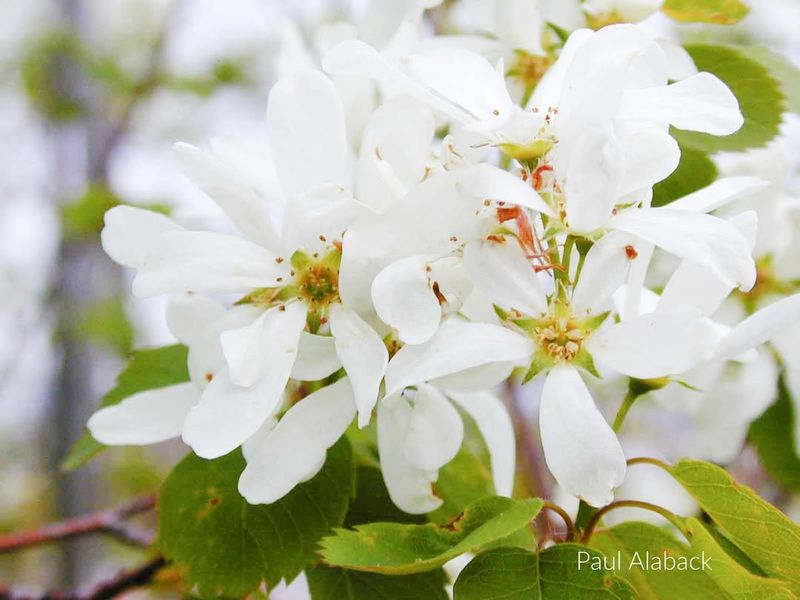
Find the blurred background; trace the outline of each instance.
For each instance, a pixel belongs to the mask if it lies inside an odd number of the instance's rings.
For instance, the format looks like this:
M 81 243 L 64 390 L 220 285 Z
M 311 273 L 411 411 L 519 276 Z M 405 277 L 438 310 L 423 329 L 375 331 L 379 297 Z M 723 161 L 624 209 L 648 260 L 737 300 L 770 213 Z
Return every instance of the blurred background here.
M 163 300 L 130 300 L 128 275 L 102 253 L 98 237 L 104 211 L 119 203 L 146 205 L 190 219 L 213 219 L 215 206 L 180 174 L 169 156 L 172 143 L 182 140 L 201 145 L 214 136 L 248 137 L 263 124 L 268 90 L 277 77 L 300 64 L 316 64 L 326 27 L 340 21 L 358 22 L 367 6 L 367 0 L 0 0 L 0 533 L 97 510 L 152 491 L 185 450 L 176 445 L 113 450 L 76 472 L 66 473 L 59 467 L 104 393 L 110 389 L 131 348 L 172 343 L 163 319 Z M 0 582 L 31 590 L 84 587 L 116 573 L 122 566 L 142 562 L 139 552 L 100 536 L 0 555 Z M 734 28 L 686 28 L 682 35 L 762 43 L 800 63 L 800 0 L 752 0 L 752 14 Z M 429 28 L 454 27 L 460 17 L 489 0 L 447 3 L 429 15 Z M 790 181 L 797 176 L 797 136 L 791 137 L 792 123 L 787 124 Z M 657 17 L 652 26 L 670 28 Z

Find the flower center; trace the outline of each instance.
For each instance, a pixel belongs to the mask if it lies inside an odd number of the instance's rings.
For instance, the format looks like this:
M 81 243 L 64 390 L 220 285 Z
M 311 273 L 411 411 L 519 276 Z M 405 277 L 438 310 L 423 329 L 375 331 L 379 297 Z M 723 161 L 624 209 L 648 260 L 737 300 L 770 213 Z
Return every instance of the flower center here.
M 583 329 L 582 325 L 572 318 L 551 318 L 533 329 L 533 337 L 540 347 L 553 359 L 559 362 L 572 361 L 580 351 L 584 340 L 588 332 Z
M 295 276 L 298 297 L 308 303 L 313 308 L 322 308 L 340 300 L 338 283 L 339 267 L 341 259 L 341 253 L 338 249 L 334 249 L 322 257 L 316 254 L 310 256 L 302 251 L 297 251 L 292 255 L 291 262 Z
M 338 273 L 322 265 L 314 265 L 298 276 L 299 290 L 299 296 L 310 303 L 321 304 L 329 304 L 338 297 Z
M 517 79 L 521 82 L 525 89 L 533 89 L 539 82 L 553 61 L 547 56 L 540 56 L 532 54 L 522 50 L 516 50 L 517 60 L 507 74 L 509 76 Z

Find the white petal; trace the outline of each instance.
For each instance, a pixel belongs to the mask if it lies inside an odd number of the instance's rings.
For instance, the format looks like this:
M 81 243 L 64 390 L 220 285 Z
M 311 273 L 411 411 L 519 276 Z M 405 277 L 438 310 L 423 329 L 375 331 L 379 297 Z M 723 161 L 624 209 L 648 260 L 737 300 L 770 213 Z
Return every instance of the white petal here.
M 631 265 L 627 282 L 624 287 L 624 302 L 619 310 L 620 317 L 624 320 L 629 317 L 633 317 L 654 310 L 658 299 L 657 295 L 645 286 L 645 281 L 651 260 L 656 246 L 640 239 L 635 248 L 638 253 L 637 259 Z
M 489 391 L 470 393 L 448 393 L 451 399 L 464 409 L 475 422 L 482 436 L 490 454 L 495 491 L 498 495 L 511 497 L 513 491 L 515 474 L 515 435 L 512 421 L 501 400 Z
M 464 429 L 461 417 L 456 409 L 440 391 L 431 385 L 419 384 L 412 408 L 409 424 L 409 430 L 405 442 L 405 455 L 410 464 L 422 470 L 437 470 L 451 461 L 457 454 L 463 441 Z
M 381 270 L 396 260 L 415 254 L 449 254 L 461 244 L 460 240 L 471 239 L 477 232 L 479 221 L 474 215 L 480 204 L 463 197 L 456 189 L 456 178 L 454 174 L 443 174 L 430 177 L 414 188 L 401 201 L 394 204 L 386 214 L 363 219 L 349 227 L 343 240 L 342 261 L 339 275 L 340 295 L 346 305 L 364 314 L 372 310 L 371 293 L 372 281 Z
M 554 214 L 552 210 L 532 187 L 511 173 L 486 163 L 482 163 L 464 171 L 460 176 L 458 185 L 461 192 L 468 196 L 482 200 L 489 200 L 500 201 L 529 208 L 550 216 Z
M 166 320 L 171 333 L 184 344 L 190 345 L 202 334 L 202 330 L 225 314 L 225 308 L 218 302 L 209 298 L 192 294 L 176 294 L 171 297 L 167 307 Z
M 569 228 L 577 232 L 590 232 L 605 225 L 611 216 L 613 207 L 617 200 L 625 168 L 623 148 L 611 130 L 603 128 L 595 127 L 585 131 L 572 148 L 564 186 L 567 202 L 566 210 Z
M 377 313 L 383 322 L 397 330 L 398 336 L 404 343 L 417 344 L 427 341 L 438 329 L 442 313 L 439 301 L 431 287 L 427 271 L 427 261 L 430 256 L 412 256 L 392 263 L 377 275 L 372 284 L 372 299 Z
M 487 295 L 494 303 L 506 308 L 514 308 L 528 315 L 537 316 L 547 311 L 547 299 L 539 283 L 537 275 L 518 244 L 512 237 L 501 243 L 490 241 L 480 242 L 476 241 L 468 243 L 464 250 L 464 265 L 474 285 Z
M 718 179 L 710 185 L 670 203 L 670 208 L 675 209 L 709 213 L 736 200 L 768 187 L 771 183 L 757 177 L 747 176 L 740 177 L 730 177 Z
M 513 104 L 505 85 L 504 76 L 496 70 L 482 55 L 459 48 L 447 47 L 433 49 L 427 52 L 408 56 L 404 61 L 410 73 L 438 95 L 448 100 L 471 115 L 477 121 L 469 126 L 477 130 L 486 131 L 497 129 L 510 118 Z
M 541 42 L 542 33 L 545 23 L 537 3 L 524 0 L 498 0 L 495 4 L 495 30 L 497 37 L 510 47 L 523 50 L 529 53 L 540 55 L 545 55 Z
M 114 207 L 107 211 L 104 218 L 104 227 L 101 233 L 101 240 L 104 251 L 116 262 L 127 267 L 139 267 L 144 261 L 152 247 L 155 239 L 162 233 L 172 231 L 182 231 L 182 227 L 167 217 L 154 211 L 141 209 L 123 205 Z
M 300 334 L 305 326 L 307 309 L 303 302 L 290 302 L 290 303 L 269 309 L 253 323 L 241 328 L 222 332 L 220 338 L 223 351 L 228 366 L 230 381 L 236 385 L 246 387 L 252 386 L 270 369 L 279 368 L 282 373 L 287 366 L 290 371 L 297 355 Z
M 737 131 L 744 122 L 737 100 L 726 84 L 710 73 L 702 72 L 671 85 L 641 89 L 626 90 L 622 98 L 620 113 L 629 119 L 667 123 L 679 129 L 703 132 L 715 135 L 728 135 Z
M 323 59 L 323 69 L 333 75 L 353 75 L 372 78 L 394 91 L 405 93 L 450 116 L 461 123 L 473 123 L 476 117 L 447 99 L 442 97 L 422 83 L 405 73 L 373 48 L 363 42 L 355 40 L 347 40 L 333 48 Z
M 470 368 L 448 375 L 431 379 L 430 383 L 448 393 L 454 392 L 459 393 L 469 393 L 483 391 L 497 386 L 509 377 L 516 366 L 523 366 L 510 362 L 496 362 Z
M 252 387 L 240 387 L 231 383 L 226 368 L 219 372 L 204 390 L 200 402 L 191 409 L 187 417 L 183 432 L 183 441 L 191 447 L 199 457 L 210 459 L 217 458 L 230 452 L 241 445 L 260 429 L 267 419 L 274 415 L 280 405 L 291 366 L 284 368 L 285 373 L 278 373 L 274 367 Z
M 747 291 L 754 285 L 756 274 L 754 261 L 750 253 L 748 242 L 735 226 L 719 218 L 705 214 L 667 208 L 633 209 L 624 211 L 612 218 L 609 226 L 640 237 L 679 257 L 691 260 L 707 267 L 724 282 Z
M 558 106 L 565 83 L 565 78 L 569 67 L 577 51 L 584 42 L 595 33 L 588 29 L 578 29 L 571 34 L 561 51 L 557 60 L 546 72 L 536 87 L 532 96 L 526 108 Z M 560 0 L 556 0 L 559 5 L 565 4 Z
M 401 96 L 392 99 L 380 107 L 371 117 L 363 136 L 358 168 L 356 195 L 359 201 L 377 211 L 385 210 L 390 200 L 397 195 L 396 191 L 401 188 L 408 188 L 422 180 L 425 174 L 426 164 L 430 157 L 435 121 L 432 112 L 419 101 L 407 96 Z
M 312 253 L 330 247 L 332 240 L 341 239 L 347 228 L 363 210 L 346 189 L 333 185 L 324 185 L 313 189 L 299 196 L 295 196 L 285 209 L 282 236 L 283 251 L 288 255 L 300 248 Z
M 681 154 L 680 149 L 674 138 L 667 133 L 653 128 L 636 127 L 637 129 L 626 135 L 620 140 L 625 154 L 625 173 L 620 185 L 619 194 L 623 195 L 643 189 L 650 189 L 655 184 L 667 178 L 678 166 Z
M 478 323 L 469 323 L 454 318 L 444 322 L 437 333 L 428 342 L 418 345 L 406 345 L 392 358 L 386 370 L 386 395 L 390 396 L 409 386 L 477 366 L 495 362 L 504 362 L 521 360 L 532 353 L 533 347 L 529 339 L 506 328 L 494 325 Z
M 342 366 L 336 351 L 334 338 L 330 336 L 315 335 L 303 331 L 300 336 L 298 354 L 292 369 L 291 378 L 302 381 L 317 381 L 329 376 Z
M 269 435 L 276 426 L 278 422 L 276 418 L 268 418 L 259 429 L 242 444 L 241 449 L 246 462 L 254 460 L 260 447 L 265 441 Z
M 796 294 L 777 301 L 759 310 L 735 326 L 731 332 L 721 340 L 717 352 L 718 357 L 729 358 L 738 355 L 767 341 L 778 334 L 783 330 L 800 323 L 800 294 Z
M 683 260 L 668 281 L 661 295 L 656 309 L 662 311 L 674 309 L 684 306 L 694 306 L 705 316 L 710 316 L 720 305 L 732 290 L 732 286 L 723 282 L 705 267 L 689 260 Z
M 541 437 L 547 465 L 559 484 L 568 493 L 582 499 L 592 506 L 600 507 L 613 500 L 613 490 L 622 483 L 626 470 L 626 459 L 615 434 L 596 407 L 590 394 L 580 376 L 574 368 L 560 365 L 549 372 L 543 388 L 539 419 Z
M 640 316 L 627 318 L 623 321 L 603 327 L 590 336 L 585 346 L 597 361 L 631 377 L 647 379 L 682 373 L 710 358 L 717 340 L 712 323 L 702 317 L 696 308 L 681 308 L 672 311 L 650 313 Z
M 319 71 L 308 70 L 295 73 L 280 80 L 273 86 L 269 96 L 267 115 L 267 126 L 271 152 L 283 187 L 290 195 L 301 194 L 321 185 L 332 184 L 345 189 L 349 189 L 348 158 L 344 114 L 340 98 L 333 83 Z
M 221 316 L 207 323 L 201 325 L 195 324 L 195 332 L 188 349 L 188 366 L 191 379 L 199 389 L 204 389 L 213 378 L 221 371 L 227 367 L 220 340 L 220 336 L 224 331 L 241 328 L 252 323 L 263 315 L 263 309 L 250 305 L 238 305 L 229 309 Z
M 266 202 L 231 169 L 217 159 L 188 144 L 178 143 L 173 148 L 173 153 L 182 171 L 201 189 L 218 204 L 240 231 L 253 241 L 274 251 L 279 250 L 278 237 L 266 206 Z
M 664 54 L 667 60 L 668 74 L 669 79 L 675 81 L 682 80 L 697 74 L 698 70 L 691 56 L 679 42 L 661 37 L 657 42 Z
M 383 341 L 376 331 L 355 312 L 338 303 L 330 306 L 330 329 L 335 341 L 336 352 L 349 378 L 355 394 L 355 400 L 359 415 L 359 428 L 368 424 L 378 396 L 379 389 L 388 361 L 388 352 Z
M 582 39 L 565 73 L 561 96 L 557 104 L 559 108 L 559 118 L 556 124 L 559 130 L 559 144 L 565 142 L 569 145 L 579 140 L 589 128 L 606 123 L 614 117 L 629 118 L 627 114 L 620 111 L 620 99 L 625 88 L 663 85 L 666 81 L 666 58 L 649 33 L 634 25 L 618 25 L 604 28 Z
M 668 281 L 660 297 L 657 310 L 663 311 L 682 306 L 696 306 L 704 316 L 710 316 L 722 303 L 732 290 L 732 286 L 723 282 L 712 272 L 705 267 L 689 260 L 683 260 Z M 749 246 L 752 250 L 755 243 L 758 225 L 756 214 L 752 211 L 746 211 L 728 219 L 743 235 L 748 241 Z
M 192 406 L 196 404 L 200 397 L 200 390 L 192 383 L 184 383 L 141 392 L 128 397 L 116 405 L 100 409 L 91 416 L 87 425 L 93 437 L 101 443 L 109 445 L 143 445 L 156 443 L 180 436 L 187 415 Z
M 311 394 L 290 408 L 262 443 L 252 452 L 247 465 L 239 480 L 238 489 L 250 504 L 267 504 L 277 501 L 291 491 L 296 485 L 313 477 L 324 465 L 327 451 L 344 433 L 355 415 L 355 406 L 352 389 L 348 380 L 344 378 Z
M 633 262 L 638 258 L 637 239 L 623 232 L 611 231 L 594 243 L 588 252 L 578 282 L 573 291 L 572 302 L 574 312 L 579 315 L 586 312 L 598 312 L 604 308 L 612 294 L 624 283 Z
M 423 514 L 437 509 L 442 504 L 442 500 L 433 494 L 432 483 L 436 481 L 439 472 L 415 468 L 407 459 L 405 453 L 405 443 L 410 427 L 412 409 L 404 398 L 400 397 L 381 403 L 377 413 L 378 444 L 382 474 L 391 499 L 400 509 L 413 514 Z
M 277 278 L 286 276 L 286 267 L 277 263 L 274 254 L 260 246 L 240 238 L 218 233 L 194 231 L 176 231 L 162 234 L 153 243 L 133 282 L 133 291 L 136 296 L 143 297 L 165 293 L 188 292 L 242 292 L 261 287 L 275 287 L 279 285 Z

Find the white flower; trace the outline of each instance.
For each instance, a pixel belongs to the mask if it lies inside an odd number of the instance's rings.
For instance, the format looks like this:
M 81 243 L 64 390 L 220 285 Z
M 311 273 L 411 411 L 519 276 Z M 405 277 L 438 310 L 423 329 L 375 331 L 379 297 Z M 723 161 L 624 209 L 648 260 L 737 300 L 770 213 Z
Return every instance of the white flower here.
M 454 404 L 463 410 L 475 421 L 490 453 L 496 494 L 511 496 L 514 478 L 515 452 L 513 425 L 501 401 L 487 390 L 509 376 L 511 369 L 531 352 L 530 341 L 505 328 L 488 324 L 467 322 L 458 317 L 452 317 L 443 323 L 436 334 L 425 344 L 403 346 L 390 361 L 386 374 L 386 394 L 379 404 L 377 412 L 379 453 L 384 480 L 393 502 L 409 513 L 422 513 L 434 510 L 442 504 L 430 485 L 437 480 L 439 469 L 451 461 L 461 447 L 463 436 L 463 424 Z
M 319 379 L 343 366 L 350 376 L 362 426 L 368 422 L 389 355 L 379 335 L 363 318 L 340 301 L 338 276 L 341 252 L 338 240 L 350 221 L 362 211 L 347 191 L 351 186 L 350 158 L 346 143 L 341 105 L 333 85 L 320 73 L 308 71 L 283 80 L 272 89 L 267 116 L 272 156 L 287 202 L 283 210 L 283 225 L 279 237 L 265 202 L 219 160 L 184 145 L 175 148 L 184 169 L 219 204 L 247 239 L 219 233 L 186 230 L 165 217 L 126 207 L 109 211 L 102 241 L 109 254 L 124 264 L 138 268 L 133 290 L 138 296 L 172 292 L 233 292 L 259 311 L 257 317 L 245 325 L 222 332 L 220 341 L 227 367 L 214 375 L 198 404 L 191 409 L 183 429 L 183 437 L 201 457 L 212 458 L 226 454 L 249 438 L 278 410 L 285 386 L 295 366 L 304 329 L 315 335 L 321 327 L 332 336 L 331 343 L 316 343 L 319 359 L 313 372 L 302 374 Z

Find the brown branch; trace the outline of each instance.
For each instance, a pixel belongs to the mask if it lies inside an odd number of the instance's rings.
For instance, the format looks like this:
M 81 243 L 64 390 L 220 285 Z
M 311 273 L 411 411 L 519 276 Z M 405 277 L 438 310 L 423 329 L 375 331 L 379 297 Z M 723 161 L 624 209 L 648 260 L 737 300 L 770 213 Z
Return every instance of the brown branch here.
M 35 595 L 24 593 L 17 593 L 8 588 L 0 587 L 0 600 L 106 600 L 114 598 L 126 591 L 152 583 L 158 574 L 167 564 L 163 557 L 156 557 L 133 569 L 122 571 L 115 576 L 98 584 L 93 588 L 85 592 L 61 591 L 53 591 Z
M 110 510 L 78 517 L 47 525 L 33 530 L 0 536 L 0 553 L 11 551 L 21 548 L 67 539 L 91 533 L 107 533 L 122 541 L 139 546 L 149 546 L 153 540 L 153 533 L 142 530 L 126 522 L 126 518 L 155 509 L 156 495 L 149 495 L 132 501 Z M 0 599 L 4 598 L 0 592 Z

